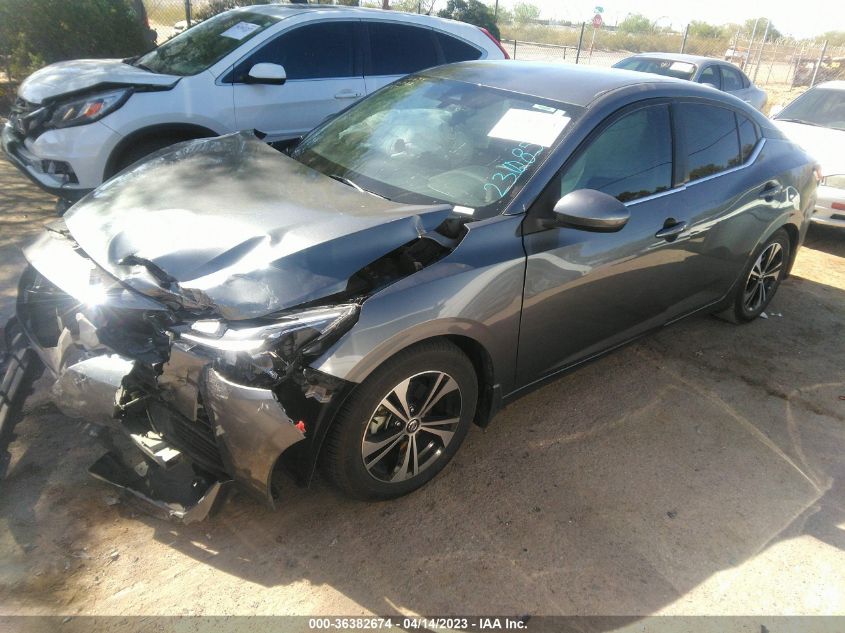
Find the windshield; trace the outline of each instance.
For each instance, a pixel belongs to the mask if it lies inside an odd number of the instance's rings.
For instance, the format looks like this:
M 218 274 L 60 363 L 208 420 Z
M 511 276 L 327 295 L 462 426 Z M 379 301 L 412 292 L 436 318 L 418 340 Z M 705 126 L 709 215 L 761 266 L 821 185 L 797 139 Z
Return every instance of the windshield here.
M 244 11 L 229 11 L 202 22 L 164 43 L 157 48 L 136 60 L 134 64 L 153 72 L 184 76 L 197 74 L 207 69 L 243 43 L 279 21 L 275 17 Z
M 569 123 L 583 108 L 456 81 L 416 76 L 403 79 L 362 101 L 307 136 L 293 153 L 294 158 L 318 171 L 392 200 L 416 204 L 447 203 L 461 207 L 457 211 L 478 217 L 488 217 L 500 212 L 548 155 Z
M 633 57 L 621 61 L 614 65 L 615 68 L 657 74 L 690 81 L 696 70 L 696 65 L 688 62 L 648 58 L 639 58 Z
M 779 120 L 792 121 L 831 128 L 839 130 L 845 130 L 845 91 L 821 88 L 813 88 L 798 98 L 781 111 L 775 118 Z

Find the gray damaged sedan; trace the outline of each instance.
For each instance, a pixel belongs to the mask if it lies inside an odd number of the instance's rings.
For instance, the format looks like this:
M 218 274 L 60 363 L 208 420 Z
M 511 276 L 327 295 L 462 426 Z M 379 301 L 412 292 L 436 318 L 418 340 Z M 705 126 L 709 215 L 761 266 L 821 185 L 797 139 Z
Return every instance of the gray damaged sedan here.
M 30 265 L 21 279 L 16 321 L 6 329 L 17 363 L 10 363 L 5 382 L 16 404 L 42 362 L 54 382 L 53 398 L 64 413 L 106 426 L 109 452 L 90 468 L 94 475 L 132 492 L 160 513 L 188 521 L 200 519 L 235 485 L 274 505 L 282 472 L 307 485 L 319 464 L 338 487 L 355 498 L 384 499 L 409 493 L 433 478 L 454 456 L 472 423 L 486 426 L 502 406 L 544 381 L 656 328 L 694 313 L 723 311 L 739 323 L 760 316 L 789 271 L 815 205 L 814 162 L 754 109 L 734 97 L 683 81 L 631 72 L 558 65 L 474 62 L 436 68 L 394 83 L 326 122 L 283 154 L 245 133 L 180 144 L 119 175 L 78 203 L 25 251 Z

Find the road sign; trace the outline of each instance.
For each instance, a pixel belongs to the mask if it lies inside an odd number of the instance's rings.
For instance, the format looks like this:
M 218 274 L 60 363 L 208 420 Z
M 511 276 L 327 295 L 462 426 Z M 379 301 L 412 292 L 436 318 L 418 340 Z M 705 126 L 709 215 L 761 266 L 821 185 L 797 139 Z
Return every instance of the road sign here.
M 592 24 L 595 29 L 598 29 L 602 27 L 603 23 L 602 16 L 598 13 L 596 13 L 593 18 L 592 20 Z

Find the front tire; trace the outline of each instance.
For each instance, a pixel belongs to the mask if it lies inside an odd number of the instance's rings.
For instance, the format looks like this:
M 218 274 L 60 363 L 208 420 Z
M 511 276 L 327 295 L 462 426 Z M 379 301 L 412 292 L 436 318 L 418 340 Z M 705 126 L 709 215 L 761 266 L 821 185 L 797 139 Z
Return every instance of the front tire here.
M 729 315 L 735 323 L 744 323 L 752 321 L 762 314 L 773 298 L 781 282 L 785 277 L 791 254 L 791 243 L 786 232 L 781 228 L 768 239 L 755 253 L 743 273 L 742 280 L 736 287 Z
M 323 465 L 330 480 L 347 495 L 361 499 L 387 499 L 402 496 L 422 486 L 436 476 L 457 452 L 474 417 L 478 392 L 478 381 L 472 364 L 458 347 L 446 340 L 434 340 L 413 346 L 387 361 L 358 386 L 341 409 L 327 437 Z

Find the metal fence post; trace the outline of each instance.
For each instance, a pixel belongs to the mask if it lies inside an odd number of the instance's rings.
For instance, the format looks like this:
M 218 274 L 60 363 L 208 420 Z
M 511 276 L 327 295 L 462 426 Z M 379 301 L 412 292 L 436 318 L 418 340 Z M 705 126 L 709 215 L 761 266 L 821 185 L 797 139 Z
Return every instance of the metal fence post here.
M 745 71 L 752 52 L 753 45 L 754 41 L 759 20 L 759 17 L 755 21 L 754 25 L 750 39 L 747 52 L 743 57 L 743 61 L 741 67 Z
M 513 47 L 513 54 L 512 58 L 515 59 L 517 58 L 517 40 L 515 37 Z
M 689 24 L 687 24 L 685 29 L 681 46 L 680 51 L 681 55 L 685 52 L 685 48 L 687 41 L 689 30 Z
M 825 56 L 828 44 L 828 40 L 825 40 L 823 45 L 822 50 L 814 69 L 812 78 L 810 84 L 811 89 L 815 84 L 819 67 L 823 61 Z
M 776 41 L 775 46 L 773 51 L 769 68 L 765 83 L 768 84 L 771 78 L 773 67 L 774 66 L 780 41 Z
M 191 0 L 184 0 L 185 15 L 186 19 L 187 28 L 190 28 L 192 25 L 192 11 Z
M 762 58 L 763 50 L 765 46 L 767 37 L 771 23 L 771 21 L 767 18 L 767 23 L 761 43 L 759 53 L 758 51 L 757 61 L 755 67 L 754 75 L 751 82 L 756 82 L 757 76 Z
M 583 37 L 586 23 L 582 22 L 580 33 L 576 55 L 575 63 L 578 64 L 580 59 L 580 54 L 582 49 Z

